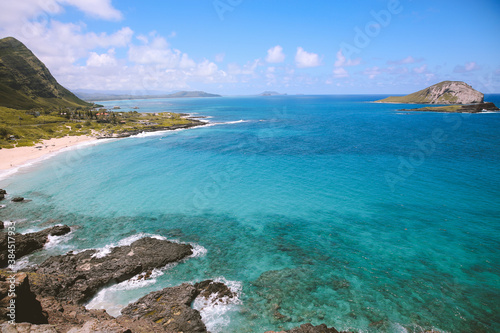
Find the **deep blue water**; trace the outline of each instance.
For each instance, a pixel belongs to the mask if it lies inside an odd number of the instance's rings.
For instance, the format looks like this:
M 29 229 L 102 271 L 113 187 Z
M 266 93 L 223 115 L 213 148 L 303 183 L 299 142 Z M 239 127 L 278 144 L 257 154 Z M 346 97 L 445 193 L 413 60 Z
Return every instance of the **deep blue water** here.
M 210 116 L 211 126 L 110 141 L 64 152 L 28 167 L 0 181 L 0 188 L 33 200 L 21 205 L 8 204 L 0 213 L 0 220 L 14 220 L 21 232 L 60 223 L 76 226 L 70 236 L 28 259 L 35 264 L 50 254 L 122 243 L 144 233 L 196 244 L 200 254 L 168 269 L 149 282 L 129 282 L 102 291 L 89 307 L 104 307 L 114 314 L 124 305 L 149 292 L 180 283 L 219 278 L 240 291 L 240 302 L 229 306 L 203 309 L 203 316 L 212 332 L 261 332 L 293 327 L 308 322 L 367 332 L 419 332 L 429 328 L 449 332 L 500 332 L 500 168 L 500 113 L 476 114 L 452 114 L 396 111 L 406 105 L 369 103 L 382 96 L 293 96 L 113 101 L 102 103 L 108 106 L 120 105 L 124 111 L 138 105 L 141 112 L 173 111 Z M 500 95 L 492 95 L 485 98 L 500 105 Z

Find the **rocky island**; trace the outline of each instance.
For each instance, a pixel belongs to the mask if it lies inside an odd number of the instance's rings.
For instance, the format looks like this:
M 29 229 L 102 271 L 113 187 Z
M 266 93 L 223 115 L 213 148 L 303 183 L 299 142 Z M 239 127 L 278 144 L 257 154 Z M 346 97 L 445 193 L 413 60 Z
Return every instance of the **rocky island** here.
M 445 112 L 470 113 L 477 113 L 487 111 L 495 111 L 500 110 L 492 103 L 484 103 L 484 94 L 474 89 L 466 83 L 461 81 L 443 81 L 419 91 L 405 96 L 391 96 L 374 102 L 379 103 L 418 104 L 440 104 L 445 106 L 436 106 L 413 109 L 405 109 L 402 111 L 422 111 Z

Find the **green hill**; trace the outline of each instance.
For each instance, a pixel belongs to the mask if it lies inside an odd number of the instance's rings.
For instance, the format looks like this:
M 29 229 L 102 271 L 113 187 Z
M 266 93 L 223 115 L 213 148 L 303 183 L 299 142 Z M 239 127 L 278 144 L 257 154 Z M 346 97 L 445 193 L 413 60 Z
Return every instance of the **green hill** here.
M 0 106 L 16 109 L 21 109 L 26 110 L 36 108 L 81 107 L 87 107 L 93 105 L 80 99 L 68 90 L 59 84 L 47 68 L 26 46 L 16 39 L 12 37 L 0 39 Z
M 469 85 L 461 81 L 443 81 L 419 91 L 405 96 L 391 96 L 381 100 L 375 101 L 382 103 L 405 103 L 428 104 L 468 104 L 483 103 L 484 99 L 484 95 L 480 92 L 475 90 Z

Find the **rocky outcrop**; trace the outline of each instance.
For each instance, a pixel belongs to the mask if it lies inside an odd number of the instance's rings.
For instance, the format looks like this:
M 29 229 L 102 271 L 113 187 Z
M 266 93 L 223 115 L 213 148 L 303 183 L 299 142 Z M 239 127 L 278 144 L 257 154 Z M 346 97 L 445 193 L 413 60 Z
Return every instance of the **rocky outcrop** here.
M 155 323 L 161 325 L 165 332 L 182 332 L 203 333 L 208 332 L 199 312 L 190 306 L 197 297 L 202 297 L 206 303 L 213 304 L 224 304 L 237 296 L 223 283 L 206 280 L 193 285 L 185 283 L 180 286 L 165 288 L 159 291 L 153 292 L 130 304 L 122 310 L 122 316 L 117 319 L 121 322 L 125 322 L 131 318 L 137 320 L 147 320 Z
M 70 227 L 64 225 L 62 226 L 55 226 L 38 232 L 25 234 L 15 234 L 14 236 L 10 236 L 11 242 L 9 242 L 9 237 L 7 233 L 2 233 L 0 236 L 0 267 L 5 267 L 8 262 L 8 244 L 15 244 L 15 253 L 16 259 L 20 258 L 42 248 L 48 241 L 48 236 L 60 236 L 68 233 L 71 231 Z
M 311 325 L 313 324 L 307 323 L 309 324 L 304 324 L 299 327 L 294 328 L 290 330 L 277 332 L 272 331 L 268 331 L 264 333 L 340 333 L 334 328 L 329 328 L 324 324 L 316 326 Z
M 35 294 L 31 290 L 29 281 L 26 273 L 16 273 L 1 271 L 0 274 L 0 323 L 8 321 L 17 322 L 28 322 L 34 324 L 44 324 L 48 323 L 46 314 L 42 309 L 40 302 L 36 298 Z
M 0 189 L 0 201 L 4 199 L 6 194 L 7 194 L 6 190 L 2 189 Z
M 181 332 L 206 333 L 207 330 L 199 312 L 190 307 L 196 297 L 198 292 L 196 288 L 192 285 L 185 283 L 179 286 L 167 288 L 159 291 L 153 292 L 143 297 L 136 302 L 132 303 L 122 310 L 122 315 L 136 319 L 146 319 L 161 325 L 166 332 Z
M 484 103 L 484 94 L 474 89 L 469 85 L 461 81 L 443 81 L 417 92 L 404 96 L 391 96 L 381 100 L 375 101 L 382 103 L 406 103 L 429 104 L 467 104 Z
M 20 202 L 24 201 L 24 197 L 15 197 L 10 201 L 15 202 Z
M 425 111 L 436 112 L 459 113 L 479 113 L 484 112 L 499 111 L 499 108 L 495 104 L 490 102 L 473 104 L 463 105 L 456 105 L 444 106 L 428 107 L 413 109 L 403 109 L 400 111 Z
M 192 246 L 187 244 L 180 244 L 153 238 L 142 238 L 127 246 L 113 248 L 110 253 L 104 256 L 99 256 L 98 250 L 87 250 L 78 254 L 69 253 L 65 255 L 50 257 L 37 268 L 31 271 L 33 289 L 38 295 L 55 297 L 57 300 L 80 304 L 90 299 L 101 288 L 109 284 L 122 282 L 138 274 L 163 267 L 169 263 L 178 261 L 192 254 Z

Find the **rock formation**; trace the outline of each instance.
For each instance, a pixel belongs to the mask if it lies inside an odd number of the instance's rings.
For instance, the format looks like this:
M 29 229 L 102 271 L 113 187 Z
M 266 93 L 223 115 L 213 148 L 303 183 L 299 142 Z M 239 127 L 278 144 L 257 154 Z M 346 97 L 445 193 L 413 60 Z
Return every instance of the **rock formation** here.
M 38 295 L 54 297 L 58 300 L 79 304 L 89 300 L 102 287 L 111 283 L 118 283 L 144 272 L 163 267 L 169 263 L 178 261 L 192 254 L 192 246 L 187 244 L 180 244 L 153 238 L 142 238 L 127 246 L 113 248 L 110 253 L 104 256 L 99 256 L 97 250 L 88 250 L 75 254 L 71 253 L 64 255 L 50 257 L 37 268 L 32 270 L 32 287 Z
M 381 100 L 375 101 L 382 103 L 405 103 L 428 104 L 467 104 L 484 103 L 484 94 L 475 90 L 469 85 L 461 81 L 444 81 L 424 89 L 405 96 L 391 96 Z
M 60 236 L 68 233 L 71 231 L 70 227 L 65 225 L 63 226 L 55 226 L 38 232 L 25 234 L 17 234 L 9 237 L 15 241 L 10 243 L 15 245 L 15 251 L 16 259 L 20 258 L 42 248 L 48 241 L 48 236 Z M 0 235 L 0 267 L 5 267 L 8 262 L 8 253 L 9 238 L 8 233 L 5 232 Z

